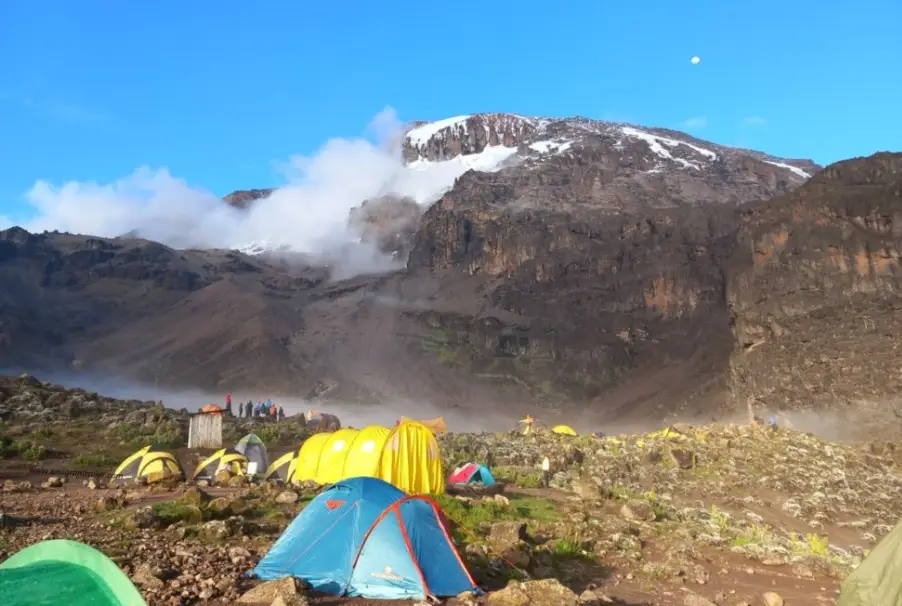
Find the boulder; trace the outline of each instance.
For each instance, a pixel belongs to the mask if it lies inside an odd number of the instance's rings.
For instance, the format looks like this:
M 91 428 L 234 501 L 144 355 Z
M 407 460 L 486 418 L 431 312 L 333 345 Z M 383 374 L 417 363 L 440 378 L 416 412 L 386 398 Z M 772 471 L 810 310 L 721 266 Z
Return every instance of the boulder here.
M 573 591 L 564 586 L 556 579 L 545 579 L 535 581 L 519 582 L 513 581 L 505 588 L 489 595 L 485 606 L 578 606 L 579 598 Z
M 297 502 L 299 498 L 297 493 L 293 491 L 289 490 L 285 490 L 277 495 L 275 499 L 276 503 L 283 504 L 292 504 Z
M 293 577 L 286 577 L 279 580 L 262 583 L 244 594 L 238 599 L 238 603 L 247 604 L 272 604 L 280 597 L 287 605 L 300 606 L 307 604 L 304 589 L 297 583 Z

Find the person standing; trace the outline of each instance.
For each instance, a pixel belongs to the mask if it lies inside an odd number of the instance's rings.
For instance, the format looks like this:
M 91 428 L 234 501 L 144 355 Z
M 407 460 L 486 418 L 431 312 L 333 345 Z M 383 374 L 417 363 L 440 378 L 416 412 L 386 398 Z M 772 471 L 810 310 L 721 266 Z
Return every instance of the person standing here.
M 542 486 L 545 488 L 549 488 L 551 476 L 550 471 L 550 462 L 548 457 L 544 457 L 542 463 Z

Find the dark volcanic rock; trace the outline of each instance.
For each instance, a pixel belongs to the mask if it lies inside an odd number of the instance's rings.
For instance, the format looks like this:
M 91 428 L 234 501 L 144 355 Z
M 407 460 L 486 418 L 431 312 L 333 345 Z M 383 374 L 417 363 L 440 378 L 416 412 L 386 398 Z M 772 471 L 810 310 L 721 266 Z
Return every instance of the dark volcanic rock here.
M 734 315 L 736 346 L 733 358 L 735 397 L 742 403 L 763 407 L 798 406 L 876 402 L 902 389 L 902 377 L 897 370 L 900 347 L 897 336 L 902 328 L 902 269 L 899 256 L 902 249 L 902 154 L 883 153 L 831 165 L 794 193 L 742 209 L 735 250 L 729 262 L 728 303 Z
M 273 188 L 261 189 L 239 190 L 224 196 L 223 200 L 228 204 L 234 207 L 244 210 L 250 207 L 254 202 L 267 197 L 273 193 Z
M 421 209 L 415 201 L 408 198 L 385 197 L 366 201 L 350 211 L 349 224 L 360 235 L 363 241 L 373 242 L 383 253 L 395 255 L 403 259 L 407 257 L 411 248 L 419 219 L 421 215 Z

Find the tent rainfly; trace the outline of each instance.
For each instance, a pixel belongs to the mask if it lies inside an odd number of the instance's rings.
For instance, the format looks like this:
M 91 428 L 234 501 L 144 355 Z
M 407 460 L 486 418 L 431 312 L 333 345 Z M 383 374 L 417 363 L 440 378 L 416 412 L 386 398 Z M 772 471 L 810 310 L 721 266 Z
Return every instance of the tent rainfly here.
M 33 545 L 22 550 L 0 563 L 0 602 L 5 606 L 65 605 L 70 606 L 147 606 L 145 601 L 135 586 L 119 567 L 103 553 L 85 544 L 69 540 L 48 540 Z

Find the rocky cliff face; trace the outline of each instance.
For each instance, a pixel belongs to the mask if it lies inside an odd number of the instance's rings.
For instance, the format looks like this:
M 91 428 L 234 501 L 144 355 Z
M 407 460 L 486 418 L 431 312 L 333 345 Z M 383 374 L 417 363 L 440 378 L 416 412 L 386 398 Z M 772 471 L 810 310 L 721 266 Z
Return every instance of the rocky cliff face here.
M 675 410 L 816 405 L 890 398 L 902 384 L 895 366 L 899 245 L 902 221 L 900 154 L 882 154 L 835 164 L 807 179 L 815 164 L 714 145 L 675 132 L 576 119 L 544 120 L 494 114 L 419 125 L 408 133 L 404 154 L 412 171 L 441 162 L 481 168 L 464 172 L 428 211 L 402 196 L 369 200 L 348 217 L 364 238 L 409 259 L 405 271 L 330 282 L 327 269 L 300 267 L 285 258 L 250 257 L 236 253 L 173 250 L 140 240 L 84 238 L 62 234 L 36 236 L 14 229 L 0 236 L 0 365 L 40 361 L 49 356 L 176 383 L 235 389 L 254 388 L 362 401 L 396 402 L 407 398 L 450 406 L 525 402 L 557 408 L 577 402 L 611 414 L 661 415 Z
M 408 264 L 410 273 L 457 272 L 488 282 L 483 291 L 492 321 L 480 316 L 446 317 L 439 322 L 445 333 L 467 336 L 448 340 L 478 367 L 498 376 L 516 375 L 552 397 L 603 400 L 606 408 L 631 409 L 642 403 L 672 406 L 675 400 L 691 402 L 720 393 L 725 384 L 732 341 L 729 313 L 724 302 L 726 279 L 723 261 L 732 251 L 737 224 L 734 208 L 742 202 L 767 199 L 798 187 L 817 166 L 805 161 L 779 160 L 759 153 L 713 145 L 678 133 L 578 119 L 552 121 L 492 115 L 460 118 L 414 129 L 406 141 L 405 156 L 413 163 L 470 154 L 479 154 L 503 139 L 516 146 L 516 159 L 492 173 L 469 171 L 422 218 Z
M 892 400 L 902 387 L 898 355 L 902 349 L 896 338 L 902 326 L 900 250 L 902 246 L 902 154 L 881 153 L 866 159 L 855 159 L 831 165 L 794 193 L 741 210 L 734 252 L 729 261 L 727 299 L 734 318 L 733 391 L 738 401 L 764 407 L 777 405 L 812 406 Z

